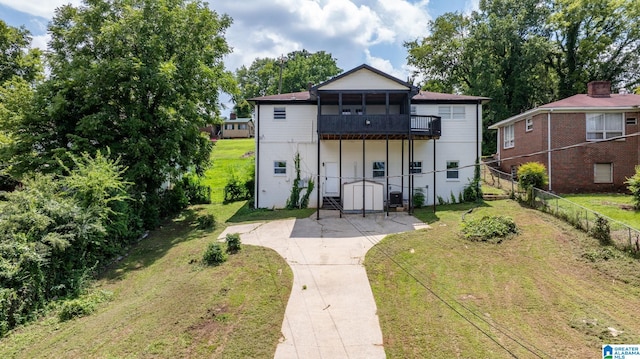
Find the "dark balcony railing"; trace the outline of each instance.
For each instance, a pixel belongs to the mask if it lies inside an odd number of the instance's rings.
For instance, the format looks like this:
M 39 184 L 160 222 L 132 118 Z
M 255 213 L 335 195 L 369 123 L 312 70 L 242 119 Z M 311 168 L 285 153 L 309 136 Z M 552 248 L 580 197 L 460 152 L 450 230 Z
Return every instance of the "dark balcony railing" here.
M 441 132 L 440 118 L 436 116 L 422 116 L 403 114 L 394 114 L 386 115 L 318 115 L 318 130 L 320 134 L 342 135 L 365 134 L 407 134 L 410 132 L 417 134 L 431 136 L 440 136 Z

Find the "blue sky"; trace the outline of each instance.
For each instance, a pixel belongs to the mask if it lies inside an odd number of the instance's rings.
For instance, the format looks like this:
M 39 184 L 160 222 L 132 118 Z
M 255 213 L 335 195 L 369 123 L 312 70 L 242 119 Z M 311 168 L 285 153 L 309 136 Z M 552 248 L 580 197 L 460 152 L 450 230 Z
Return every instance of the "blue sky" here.
M 219 13 L 226 13 L 234 19 L 234 23 L 227 32 L 226 38 L 235 51 L 224 60 L 228 70 L 234 70 L 242 65 L 249 65 L 256 57 L 269 57 L 274 58 L 292 51 L 306 49 L 312 52 L 322 50 L 329 52 L 337 59 L 338 66 L 346 70 L 365 63 L 405 80 L 412 70 L 406 66 L 406 52 L 403 43 L 428 34 L 427 22 L 446 12 L 468 12 L 477 8 L 479 0 L 255 0 L 209 0 L 209 6 Z M 53 16 L 56 8 L 65 3 L 80 4 L 82 0 L 0 0 L 0 18 L 12 26 L 24 25 L 33 34 L 33 45 L 44 48 L 48 40 L 46 25 Z

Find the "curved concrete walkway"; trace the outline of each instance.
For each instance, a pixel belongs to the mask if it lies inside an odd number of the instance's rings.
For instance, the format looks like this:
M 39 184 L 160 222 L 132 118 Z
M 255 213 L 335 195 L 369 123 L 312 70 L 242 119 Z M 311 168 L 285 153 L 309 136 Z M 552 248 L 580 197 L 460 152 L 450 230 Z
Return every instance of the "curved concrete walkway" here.
M 387 217 L 382 214 L 371 214 L 364 218 L 360 215 L 347 215 L 343 218 L 338 218 L 338 212 L 322 211 L 323 219 L 315 220 L 315 215 L 305 219 L 291 219 L 227 227 L 218 239 L 223 239 L 227 233 L 241 233 L 242 243 L 262 246 L 274 249 L 288 262 L 293 272 L 293 287 L 286 309 L 282 329 L 282 337 L 275 354 L 275 359 L 303 358 L 307 359 L 324 358 L 365 358 L 370 359 L 385 358 L 382 335 L 378 319 L 376 306 L 365 270 L 362 264 L 367 251 L 388 234 L 408 231 L 429 227 L 417 219 L 404 213 L 394 213 Z

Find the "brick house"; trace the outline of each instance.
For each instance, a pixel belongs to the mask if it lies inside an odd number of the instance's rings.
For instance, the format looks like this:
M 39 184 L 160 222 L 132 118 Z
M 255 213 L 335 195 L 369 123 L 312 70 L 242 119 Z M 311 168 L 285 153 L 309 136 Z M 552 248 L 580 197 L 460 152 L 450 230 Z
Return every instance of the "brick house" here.
M 626 191 L 624 181 L 635 173 L 635 166 L 640 164 L 640 148 L 637 134 L 640 115 L 640 95 L 630 94 L 623 91 L 617 94 L 611 94 L 609 81 L 596 81 L 588 83 L 588 93 L 576 95 L 535 108 L 492 125 L 488 129 L 497 130 L 498 143 L 496 155 L 500 169 L 505 172 L 515 173 L 519 165 L 533 161 L 541 162 L 547 167 L 549 178 L 548 190 L 560 193 L 603 192 Z

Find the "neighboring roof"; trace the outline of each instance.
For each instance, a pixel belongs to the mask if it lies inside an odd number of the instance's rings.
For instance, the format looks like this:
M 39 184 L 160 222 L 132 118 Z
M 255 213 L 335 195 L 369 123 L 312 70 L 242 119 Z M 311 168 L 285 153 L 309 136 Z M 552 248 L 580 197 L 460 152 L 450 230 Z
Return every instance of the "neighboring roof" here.
M 543 105 L 506 119 L 490 126 L 489 129 L 496 129 L 535 115 L 540 113 L 555 112 L 573 113 L 599 111 L 626 111 L 624 110 L 636 111 L 640 110 L 640 95 L 630 94 L 612 94 L 606 97 L 594 97 L 583 94 L 579 94 L 564 99 Z
M 238 118 L 234 119 L 225 119 L 224 122 L 227 123 L 244 123 L 251 122 L 252 120 L 252 118 Z
M 443 101 L 460 102 L 467 102 L 471 101 L 476 102 L 480 101 L 484 103 L 484 102 L 488 102 L 491 98 L 477 96 L 473 96 L 453 94 L 440 93 L 436 92 L 425 91 L 421 91 L 411 99 L 418 102 L 424 101 L 428 101 L 439 102 Z

